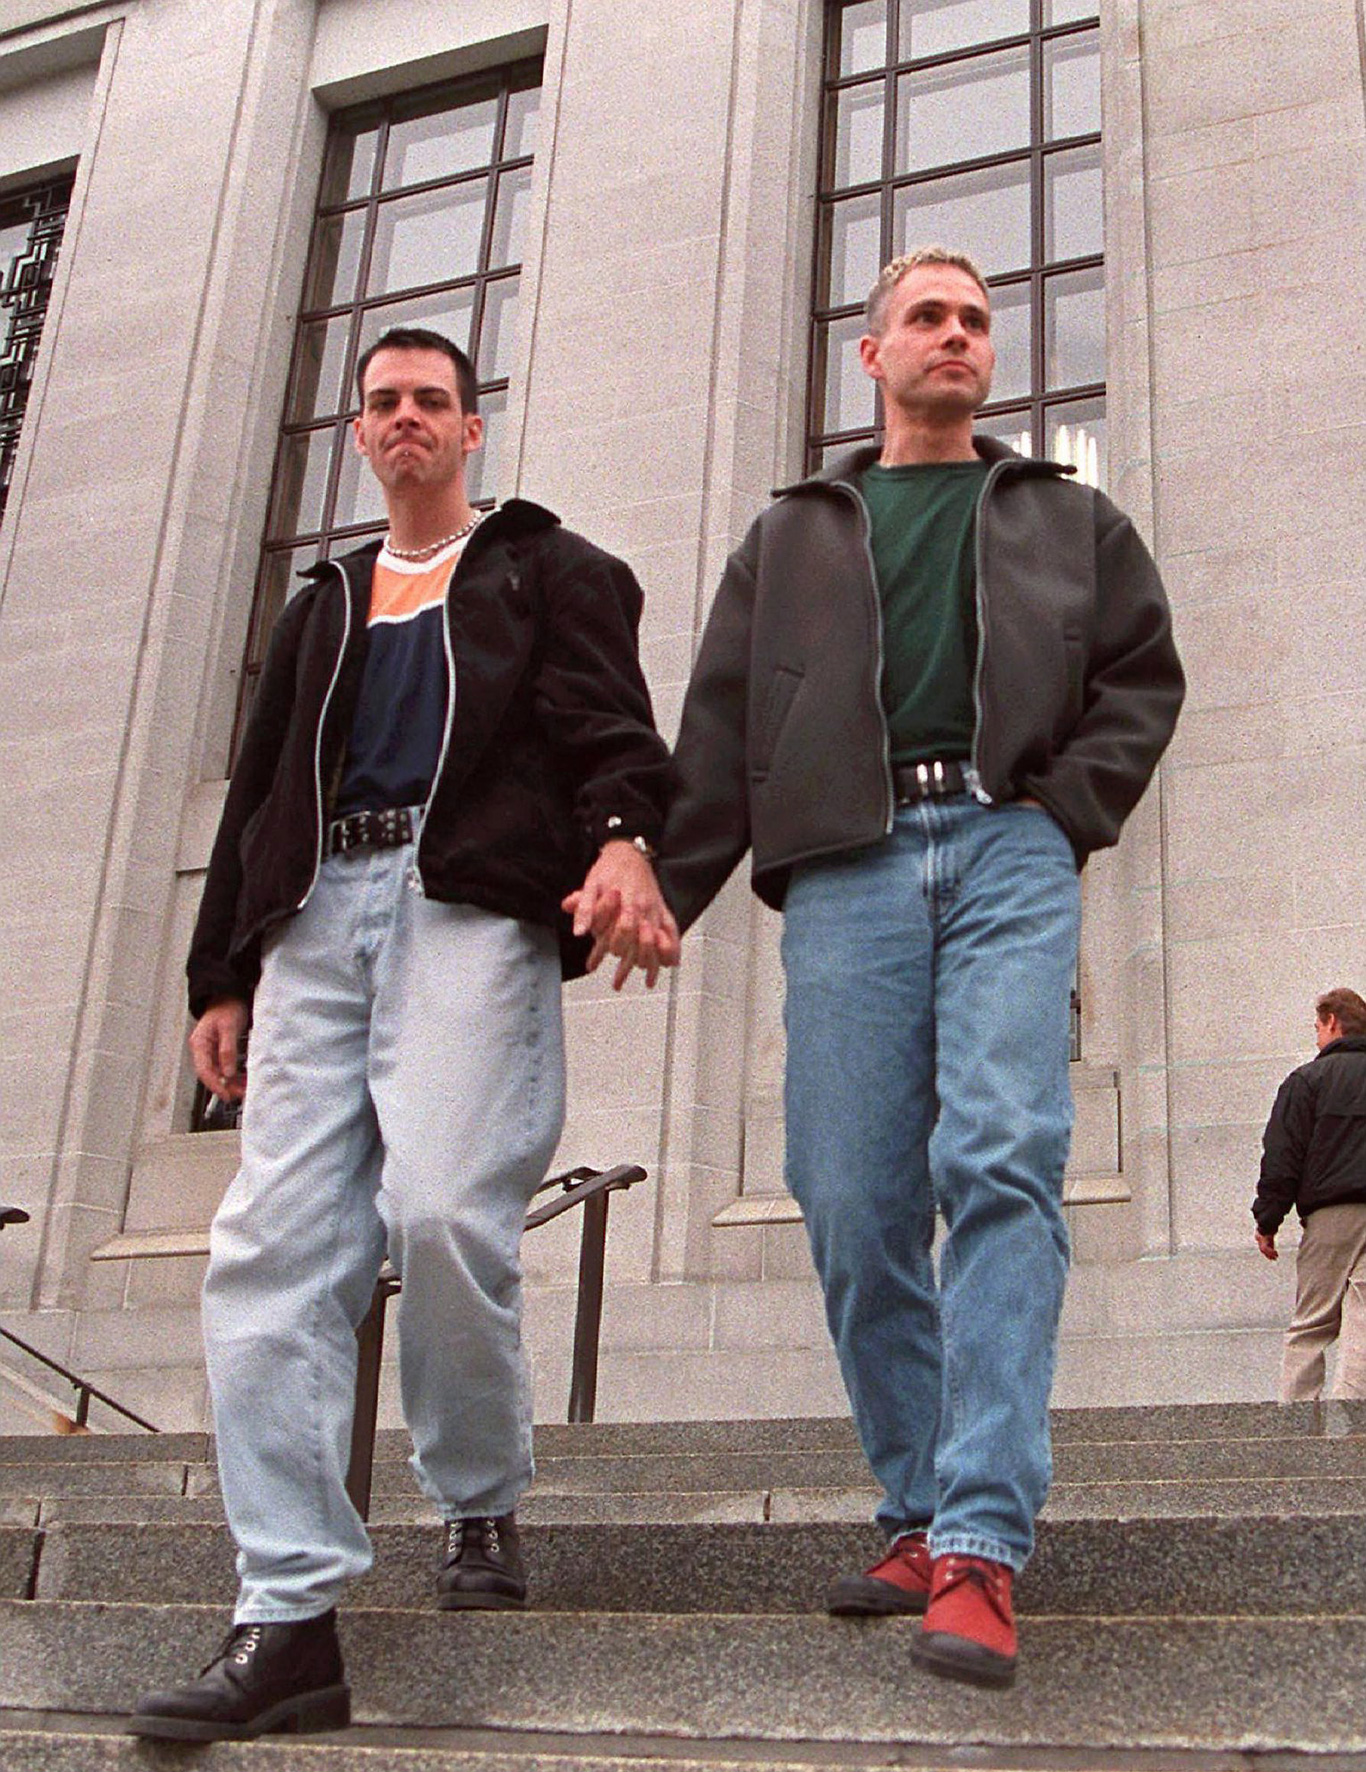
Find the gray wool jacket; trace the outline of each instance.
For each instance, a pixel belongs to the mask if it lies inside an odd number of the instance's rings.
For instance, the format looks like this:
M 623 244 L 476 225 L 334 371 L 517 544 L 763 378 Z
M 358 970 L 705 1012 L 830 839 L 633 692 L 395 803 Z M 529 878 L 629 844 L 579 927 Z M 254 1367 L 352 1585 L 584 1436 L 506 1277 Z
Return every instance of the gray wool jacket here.
M 878 455 L 871 444 L 840 459 L 819 474 L 778 492 L 727 563 L 691 675 L 675 755 L 680 782 L 661 844 L 661 882 L 682 927 L 694 922 L 749 849 L 753 888 L 766 903 L 780 909 L 795 864 L 876 843 L 890 833 L 894 812 L 888 730 L 881 699 L 883 657 L 881 612 L 859 475 Z M 1058 463 L 1022 457 L 983 435 L 974 444 L 990 468 L 976 508 L 975 557 L 978 644 L 972 760 L 986 803 L 1030 795 L 1047 808 L 1069 837 L 1080 868 L 1091 851 L 1115 843 L 1172 734 L 1185 689 L 1166 597 L 1152 558 L 1130 522 L 1103 493 L 1072 481 Z

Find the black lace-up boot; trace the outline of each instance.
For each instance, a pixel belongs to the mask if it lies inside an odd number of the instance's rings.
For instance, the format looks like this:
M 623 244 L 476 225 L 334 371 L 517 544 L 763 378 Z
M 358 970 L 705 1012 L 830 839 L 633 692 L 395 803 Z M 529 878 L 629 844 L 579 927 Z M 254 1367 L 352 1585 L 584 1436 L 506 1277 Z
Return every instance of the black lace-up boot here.
M 527 1586 L 514 1513 L 496 1517 L 476 1517 L 447 1521 L 441 1565 L 437 1580 L 438 1606 L 442 1609 L 519 1609 L 524 1606 Z
M 271 1732 L 298 1732 L 341 1729 L 350 1723 L 350 1691 L 346 1684 L 334 1610 L 319 1617 L 296 1623 L 252 1623 L 236 1626 L 196 1681 L 141 1697 L 128 1727 L 136 1735 L 189 1740 L 247 1739 Z

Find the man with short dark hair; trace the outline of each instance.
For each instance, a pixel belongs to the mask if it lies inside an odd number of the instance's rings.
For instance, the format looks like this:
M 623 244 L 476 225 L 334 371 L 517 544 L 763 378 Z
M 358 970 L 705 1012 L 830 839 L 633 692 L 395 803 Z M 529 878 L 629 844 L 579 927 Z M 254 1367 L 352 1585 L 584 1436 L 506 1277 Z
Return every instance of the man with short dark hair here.
M 224 1502 L 239 1552 L 235 1630 L 198 1681 L 142 1699 L 132 1726 L 138 1734 L 205 1740 L 344 1725 L 350 1710 L 333 1610 L 340 1591 L 371 1564 L 370 1539 L 345 1490 L 359 1325 L 387 1251 L 401 1274 L 399 1386 L 419 1483 L 446 1519 L 436 1603 L 445 1608 L 517 1608 L 526 1594 L 513 1509 L 532 1476 L 530 1399 L 520 1332 L 519 1242 L 526 1210 L 559 1141 L 564 1105 L 560 978 L 581 972 L 588 948 L 562 923 L 561 900 L 577 881 L 588 904 L 607 894 L 632 931 L 622 950 L 653 977 L 677 956 L 677 934 L 650 869 L 672 778 L 636 656 L 641 593 L 628 567 L 520 498 L 484 515 L 470 505 L 464 469 L 482 437 L 472 365 L 446 338 L 411 328 L 386 334 L 361 360 L 355 443 L 381 485 L 390 525 L 384 538 L 312 569 L 273 633 L 212 854 L 188 965 L 194 1067 L 207 1090 L 244 1103 L 241 1168 L 213 1224 L 203 1324 Z M 250 1087 L 237 1054 L 251 1018 Z
M 756 893 L 785 915 L 787 1181 L 802 1210 L 857 1428 L 884 1498 L 877 1515 L 891 1542 L 884 1559 L 836 1584 L 828 1605 L 838 1614 L 924 1612 L 914 1654 L 935 1673 L 995 1686 L 1015 1678 L 1012 1578 L 1028 1557 L 1050 1474 L 1048 1400 L 1069 1249 L 1060 1198 L 1070 1130 L 1069 994 L 1077 948 L 1080 867 L 1091 850 L 1115 842 L 1171 734 L 1183 691 L 1164 593 L 1149 555 L 1125 517 L 1099 492 L 972 429 L 994 368 L 989 292 L 970 258 L 934 247 L 895 260 L 872 291 L 861 362 L 882 390 L 886 436 L 779 494 L 728 562 L 693 670 L 676 751 L 681 783 L 662 846 L 661 879 L 681 927 L 692 924 L 749 848 Z M 608 917 L 580 913 L 602 953 L 616 942 Z M 931 1256 L 936 1204 L 948 1228 L 937 1283 Z
M 1284 1342 L 1281 1393 L 1283 1401 L 1315 1400 L 1323 1393 L 1326 1351 L 1337 1341 L 1336 1396 L 1366 1399 L 1366 1001 L 1355 991 L 1341 986 L 1322 995 L 1316 1003 L 1316 1057 L 1291 1073 L 1280 1086 L 1264 1135 L 1264 1154 L 1253 1208 L 1256 1246 L 1268 1260 L 1277 1261 L 1276 1235 L 1292 1206 L 1304 1225 L 1296 1262 L 1297 1297 Z

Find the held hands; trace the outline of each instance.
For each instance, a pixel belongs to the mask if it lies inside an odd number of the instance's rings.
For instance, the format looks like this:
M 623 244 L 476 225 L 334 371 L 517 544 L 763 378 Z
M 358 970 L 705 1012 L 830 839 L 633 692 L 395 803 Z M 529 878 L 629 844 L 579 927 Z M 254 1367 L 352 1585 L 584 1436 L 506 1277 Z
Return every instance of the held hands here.
M 661 968 L 677 965 L 681 943 L 677 925 L 665 902 L 650 862 L 627 840 L 612 840 L 605 844 L 581 888 L 565 897 L 562 908 L 573 916 L 575 935 L 593 935 L 593 946 L 587 962 L 587 971 L 594 972 L 609 952 L 619 960 L 612 987 L 620 991 L 636 965 L 644 969 L 647 987 L 654 987 Z
M 247 1078 L 239 1063 L 240 1042 L 248 1023 L 248 1004 L 241 999 L 221 999 L 210 1006 L 196 1024 L 189 1037 L 189 1046 L 197 1077 L 207 1090 L 225 1103 L 238 1103 L 245 1097 Z

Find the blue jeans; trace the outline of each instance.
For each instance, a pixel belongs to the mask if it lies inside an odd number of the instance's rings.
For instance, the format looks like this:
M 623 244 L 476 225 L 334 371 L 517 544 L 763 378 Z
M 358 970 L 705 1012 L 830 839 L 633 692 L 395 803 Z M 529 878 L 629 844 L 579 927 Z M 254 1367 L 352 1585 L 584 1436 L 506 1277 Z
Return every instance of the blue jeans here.
M 832 1335 L 865 1453 L 885 1496 L 877 1517 L 889 1534 L 928 1525 L 933 1554 L 958 1552 L 1023 1567 L 1051 1475 L 1048 1404 L 1069 1250 L 1060 1197 L 1070 1134 L 1068 1002 L 1078 940 L 1079 884 L 1069 841 L 1047 812 L 1027 806 L 986 807 L 966 796 L 904 808 L 885 843 L 798 869 L 785 899 L 787 1178 L 803 1211 Z M 937 1286 L 932 1257 L 936 1205 L 946 1225 Z
M 433 903 L 408 885 L 413 846 L 340 855 L 326 861 L 309 904 L 269 939 L 254 1007 L 240 1170 L 214 1220 L 203 1305 L 205 1343 L 224 1501 L 238 1550 L 238 1622 L 291 1621 L 324 1612 L 372 1559 L 367 1532 L 345 1493 L 357 1356 L 355 1329 L 366 1313 L 386 1247 L 404 1282 L 397 1309 L 400 1390 L 420 1486 L 448 1517 L 509 1512 L 532 1477 L 530 1393 L 522 1350 L 519 1244 L 527 1202 L 547 1170 L 562 1126 L 564 1086 L 559 957 L 554 932 L 468 906 Z

